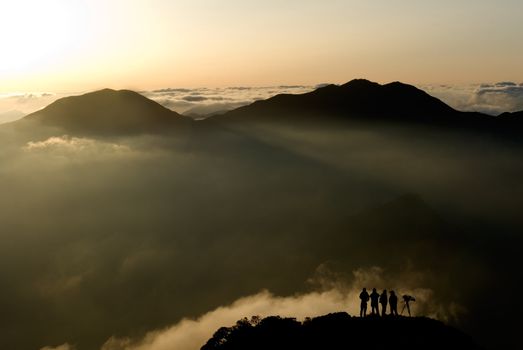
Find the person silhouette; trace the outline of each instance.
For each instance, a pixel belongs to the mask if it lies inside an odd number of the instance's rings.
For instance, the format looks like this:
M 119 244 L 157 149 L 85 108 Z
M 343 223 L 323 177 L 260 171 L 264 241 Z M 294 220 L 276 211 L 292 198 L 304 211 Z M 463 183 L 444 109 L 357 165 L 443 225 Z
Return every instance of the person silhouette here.
M 377 314 L 379 317 L 379 298 L 380 296 L 378 292 L 377 294 L 376 288 L 373 288 L 371 295 L 370 293 L 371 309 L 371 314 L 373 315 Z
M 390 307 L 390 315 L 398 315 L 397 308 L 397 303 L 398 299 L 394 291 L 390 291 L 389 303 Z
M 404 303 L 404 305 L 401 313 L 402 315 L 406 307 L 409 315 L 410 317 L 411 315 L 411 314 L 409 302 L 411 301 L 415 301 L 415 298 L 409 295 L 404 295 L 402 296 Z
M 363 288 L 361 293 L 360 293 L 359 297 L 361 301 L 360 310 L 360 317 L 365 317 L 366 315 L 367 308 L 367 304 L 369 300 L 370 297 L 367 291 L 366 292 L 366 288 Z
M 379 303 L 381 304 L 382 310 L 382 316 L 384 317 L 386 314 L 386 310 L 388 301 L 387 290 L 384 289 L 379 298 Z

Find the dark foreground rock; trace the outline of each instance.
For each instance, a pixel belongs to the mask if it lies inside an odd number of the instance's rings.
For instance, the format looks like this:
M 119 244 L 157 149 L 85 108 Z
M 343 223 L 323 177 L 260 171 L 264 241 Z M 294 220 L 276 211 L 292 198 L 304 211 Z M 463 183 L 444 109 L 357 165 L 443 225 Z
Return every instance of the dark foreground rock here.
M 439 321 L 423 317 L 370 317 L 364 318 L 352 317 L 344 312 L 340 312 L 305 320 L 301 323 L 294 318 L 282 318 L 278 316 L 274 316 L 261 319 L 255 317 L 250 320 L 244 319 L 237 322 L 235 326 L 227 328 L 222 326 L 214 335 L 201 349 L 206 350 L 243 350 L 306 349 L 392 349 L 481 349 L 470 337 L 458 330 L 448 326 Z

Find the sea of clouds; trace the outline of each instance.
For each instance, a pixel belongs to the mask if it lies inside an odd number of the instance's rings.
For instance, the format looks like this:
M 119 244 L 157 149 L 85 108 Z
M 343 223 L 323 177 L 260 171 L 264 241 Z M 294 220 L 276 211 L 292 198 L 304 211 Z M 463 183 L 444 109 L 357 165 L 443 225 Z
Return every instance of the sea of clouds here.
M 145 96 L 177 112 L 198 118 L 207 115 L 228 111 L 254 102 L 254 101 L 266 99 L 278 94 L 302 94 L 313 90 L 315 86 L 290 85 L 288 86 L 260 87 L 237 87 L 215 88 L 197 88 L 193 89 L 175 88 L 169 88 L 142 92 Z
M 428 93 L 440 99 L 454 108 L 463 111 L 471 111 L 480 112 L 492 115 L 498 115 L 504 112 L 513 112 L 523 110 L 523 83 L 507 82 L 500 82 L 493 84 L 467 85 L 458 86 L 448 85 L 422 85 L 417 86 Z
M 186 350 L 197 350 L 210 338 L 216 330 L 223 326 L 233 326 L 236 321 L 248 316 L 258 316 L 265 317 L 275 315 L 279 315 L 283 317 L 294 317 L 301 321 L 308 317 L 319 316 L 333 312 L 343 310 L 353 315 L 357 315 L 359 311 L 359 294 L 363 285 L 370 286 L 394 286 L 400 288 L 402 292 L 416 296 L 416 312 L 447 321 L 451 318 L 458 317 L 463 310 L 461 306 L 453 304 L 444 307 L 433 302 L 433 293 L 431 289 L 417 287 L 416 275 L 411 271 L 402 275 L 403 285 L 398 287 L 396 282 L 388 278 L 381 267 L 362 268 L 352 271 L 353 281 L 349 283 L 341 278 L 333 278 L 333 274 L 324 266 L 320 266 L 315 274 L 308 283 L 315 286 L 314 291 L 283 297 L 274 294 L 267 290 L 262 290 L 258 293 L 240 298 L 228 305 L 223 305 L 196 318 L 185 318 L 175 324 L 159 329 L 149 331 L 143 337 L 137 338 L 112 336 L 102 345 L 101 350 L 167 350 L 171 349 Z M 56 347 L 47 346 L 39 350 L 76 350 L 75 345 L 65 343 Z
M 358 314 L 357 293 L 364 287 L 386 288 L 416 296 L 413 315 L 425 315 L 469 326 L 463 330 L 499 341 L 497 332 L 518 335 L 501 321 L 517 313 L 511 303 L 522 283 L 516 259 L 522 230 L 521 148 L 493 139 L 438 132 L 425 133 L 365 128 L 338 129 L 282 126 L 275 128 L 261 126 L 241 133 L 226 131 L 190 139 L 150 135 L 106 138 L 66 135 L 64 130 L 0 128 L 0 219 L 2 223 L 0 253 L 0 277 L 7 282 L 0 291 L 0 308 L 7 317 L 0 318 L 1 349 L 82 350 L 86 349 L 127 350 L 198 349 L 220 326 L 229 326 L 242 317 L 278 315 L 302 318 L 342 310 Z M 405 193 L 417 193 L 424 201 L 400 202 L 391 207 L 382 205 Z M 485 303 L 491 290 L 501 284 L 507 297 L 495 303 Z M 321 266 L 331 263 L 334 276 Z
M 289 85 L 266 87 L 250 87 L 244 86 L 216 88 L 167 88 L 148 91 L 139 91 L 145 96 L 176 112 L 191 116 L 197 119 L 231 110 L 261 100 L 269 98 L 278 94 L 301 94 L 311 91 L 325 84 L 315 86 L 299 85 Z M 490 84 L 450 85 L 418 85 L 419 88 L 440 99 L 454 108 L 463 111 L 475 111 L 493 115 L 498 115 L 504 112 L 511 112 L 523 110 L 523 83 L 509 82 L 499 82 Z M 0 123 L 5 123 L 19 119 L 28 114 L 43 108 L 57 99 L 71 95 L 78 95 L 82 93 L 21 92 L 19 93 L 0 93 Z

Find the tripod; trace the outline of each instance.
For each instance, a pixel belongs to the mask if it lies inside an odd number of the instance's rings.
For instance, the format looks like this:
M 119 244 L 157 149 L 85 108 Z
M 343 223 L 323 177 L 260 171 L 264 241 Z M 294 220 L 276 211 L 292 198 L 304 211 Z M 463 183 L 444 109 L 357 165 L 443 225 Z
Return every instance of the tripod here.
M 405 309 L 406 307 L 410 318 L 411 315 L 409 301 L 405 301 L 404 305 L 401 312 L 401 314 L 402 316 Z

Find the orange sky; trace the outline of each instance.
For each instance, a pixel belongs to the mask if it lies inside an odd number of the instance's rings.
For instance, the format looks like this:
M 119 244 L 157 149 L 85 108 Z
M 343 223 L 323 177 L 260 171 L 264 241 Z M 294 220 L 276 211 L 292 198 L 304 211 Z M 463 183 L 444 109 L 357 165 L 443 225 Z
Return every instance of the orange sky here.
M 523 2 L 514 0 L 487 1 L 483 0 L 438 1 L 430 3 L 412 0 L 335 0 L 325 1 L 303 0 L 226 0 L 220 1 L 204 0 L 92 0 L 88 2 L 65 0 L 3 1 L 0 7 L 0 31 L 3 35 L 0 59 L 0 92 L 19 91 L 84 91 L 103 87 L 145 89 L 173 86 L 212 86 L 341 83 L 357 77 L 363 77 L 380 82 L 399 80 L 411 83 L 471 83 L 509 80 L 523 83 L 523 47 L 521 43 Z

